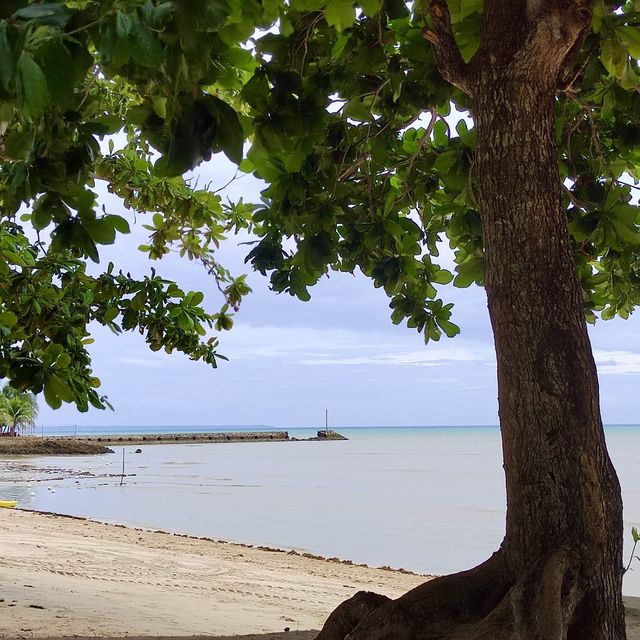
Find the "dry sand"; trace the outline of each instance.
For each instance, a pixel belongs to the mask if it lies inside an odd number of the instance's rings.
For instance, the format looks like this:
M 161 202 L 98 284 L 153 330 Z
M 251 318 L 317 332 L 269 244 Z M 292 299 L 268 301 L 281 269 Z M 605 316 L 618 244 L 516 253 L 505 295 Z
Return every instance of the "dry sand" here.
M 0 509 L 0 637 L 42 638 L 68 636 L 92 638 L 122 636 L 235 636 L 234 640 L 311 640 L 326 618 L 339 603 L 359 590 L 373 590 L 395 598 L 426 579 L 422 576 L 331 561 L 291 553 L 130 528 L 52 515 Z M 629 640 L 640 640 L 640 617 L 637 598 L 628 614 Z

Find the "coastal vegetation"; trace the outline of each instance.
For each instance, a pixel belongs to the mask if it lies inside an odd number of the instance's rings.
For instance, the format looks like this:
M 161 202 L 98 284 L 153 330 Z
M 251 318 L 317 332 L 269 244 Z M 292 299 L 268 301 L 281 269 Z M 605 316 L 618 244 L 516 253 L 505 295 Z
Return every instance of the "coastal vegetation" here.
M 243 276 L 232 275 L 217 259 L 216 247 L 230 234 L 245 230 L 256 238 L 246 260 L 269 279 L 273 289 L 308 301 L 310 288 L 331 269 L 362 272 L 390 298 L 391 319 L 420 331 L 427 342 L 460 332 L 438 287 L 484 285 L 495 339 L 507 503 L 506 535 L 498 552 L 472 570 L 426 582 L 397 600 L 360 595 L 338 607 L 321 635 L 326 640 L 392 638 L 565 638 L 569 640 L 623 640 L 625 633 L 622 599 L 622 508 L 619 483 L 607 453 L 599 407 L 598 382 L 585 322 L 630 315 L 640 297 L 640 226 L 632 194 L 640 177 L 639 7 L 637 0 L 415 0 L 214 0 L 79 0 L 63 2 L 8 1 L 0 6 L 0 374 L 18 389 L 42 392 L 49 406 L 106 407 L 87 349 L 90 322 L 142 334 L 152 350 L 179 351 L 215 366 L 219 358 L 217 333 L 228 329 L 248 288 Z M 186 292 L 154 273 L 137 280 L 110 262 L 95 276 L 100 249 L 130 230 L 128 221 L 98 204 L 96 181 L 145 218 L 150 240 L 139 249 L 156 261 L 172 250 L 203 265 L 223 296 L 219 308 L 208 310 L 201 292 Z M 197 188 L 181 176 L 218 152 L 267 183 L 260 203 L 224 202 L 216 189 Z M 455 252 L 455 275 L 437 263 L 445 240 Z
M 29 392 L 20 392 L 8 385 L 5 385 L 0 392 L 0 435 L 15 436 L 19 434 L 28 434 L 33 431 L 38 413 L 38 408 L 35 396 Z

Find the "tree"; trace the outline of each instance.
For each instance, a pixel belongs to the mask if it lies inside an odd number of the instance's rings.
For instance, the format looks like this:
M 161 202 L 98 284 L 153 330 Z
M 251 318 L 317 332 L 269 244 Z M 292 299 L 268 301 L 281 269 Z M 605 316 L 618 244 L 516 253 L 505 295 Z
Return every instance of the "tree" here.
M 639 8 L 637 0 L 432 0 L 358 0 L 174 0 L 32 2 L 12 0 L 0 8 L 0 197 L 3 219 L 0 241 L 0 373 L 20 389 L 43 390 L 49 405 L 104 406 L 86 349 L 89 321 L 143 333 L 152 349 L 178 350 L 216 365 L 217 343 L 205 328 L 227 329 L 248 287 L 217 262 L 215 248 L 227 234 L 246 229 L 258 238 L 247 258 L 255 270 L 270 274 L 271 288 L 308 300 L 308 288 L 331 269 L 363 272 L 391 298 L 392 320 L 418 329 L 427 341 L 457 334 L 451 307 L 438 297 L 437 285 L 485 285 L 495 339 L 507 499 L 506 534 L 500 549 L 479 568 L 428 582 L 396 601 L 364 594 L 338 607 L 322 632 L 322 638 L 550 638 L 620 640 L 625 637 L 622 599 L 622 508 L 618 480 L 607 453 L 599 410 L 597 377 L 584 320 L 629 315 L 640 297 L 638 210 L 630 198 L 640 176 Z M 125 219 L 97 208 L 94 181 L 101 180 L 135 212 L 152 212 L 149 243 L 140 248 L 156 260 L 173 248 L 205 265 L 223 294 L 223 305 L 215 314 L 202 309 L 203 296 L 152 275 L 138 282 L 109 264 L 101 276 L 88 275 L 85 260 L 99 261 L 98 246 L 129 230 Z M 219 152 L 268 183 L 261 204 L 223 203 L 216 192 L 193 188 L 181 175 Z M 456 253 L 456 278 L 436 263 L 445 236 Z M 469 116 L 451 127 L 452 108 Z M 27 223 L 39 233 L 36 240 L 23 228 Z
M 6 384 L 0 394 L 0 422 L 2 425 L 2 433 L 6 433 L 14 436 L 18 432 L 24 432 L 34 427 L 38 412 L 37 402 L 33 394 L 28 392 L 22 394 Z

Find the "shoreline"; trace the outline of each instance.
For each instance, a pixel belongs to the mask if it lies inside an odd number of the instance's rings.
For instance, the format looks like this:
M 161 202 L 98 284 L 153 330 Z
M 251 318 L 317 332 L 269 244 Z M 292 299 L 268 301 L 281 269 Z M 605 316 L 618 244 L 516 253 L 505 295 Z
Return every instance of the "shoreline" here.
M 255 543 L 250 543 L 202 536 L 163 529 L 156 529 L 114 522 L 87 517 L 42 510 L 21 508 L 16 508 L 16 511 L 52 517 L 93 523 L 110 527 L 170 536 L 209 543 L 230 545 L 272 553 L 299 556 L 313 560 L 380 571 L 384 571 L 418 577 L 424 580 L 432 579 L 439 576 L 428 574 L 423 574 L 400 567 L 392 567 L 388 565 L 377 566 L 365 563 L 358 563 L 348 559 L 344 559 L 334 556 L 324 556 L 291 548 L 277 547 Z

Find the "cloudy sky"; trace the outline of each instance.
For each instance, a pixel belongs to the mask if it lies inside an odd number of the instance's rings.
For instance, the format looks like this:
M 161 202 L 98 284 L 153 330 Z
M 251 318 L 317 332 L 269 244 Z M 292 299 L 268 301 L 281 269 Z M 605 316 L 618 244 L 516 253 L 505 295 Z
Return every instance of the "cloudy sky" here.
M 220 336 L 220 351 L 230 359 L 214 370 L 178 354 L 152 353 L 138 334 L 112 335 L 107 329 L 95 327 L 93 348 L 94 370 L 116 411 L 95 411 L 83 414 L 68 406 L 54 412 L 41 402 L 40 423 L 46 426 L 79 425 L 221 425 L 272 425 L 277 427 L 322 426 L 326 407 L 332 426 L 401 425 L 497 425 L 495 361 L 484 291 L 476 287 L 461 290 L 450 287 L 441 289 L 444 300 L 455 303 L 454 319 L 462 328 L 461 336 L 426 345 L 416 331 L 390 323 L 387 297 L 362 276 L 333 273 L 313 288 L 311 302 L 303 303 L 286 294 L 278 295 L 268 290 L 268 279 L 258 274 L 249 274 L 252 291 L 237 315 L 234 329 Z M 640 374 L 639 317 L 600 323 L 590 331 L 600 375 L 603 414 L 606 424 L 640 423 Z M 205 292 L 212 311 L 220 307 L 219 292 L 201 267 L 173 256 L 151 265 L 135 248 L 146 239 L 140 220 L 130 236 L 120 236 L 116 245 L 100 250 L 103 261 L 113 260 L 117 266 L 140 276 L 153 265 L 161 275 L 177 280 L 183 288 Z M 200 183 L 226 184 L 234 169 L 219 154 L 200 170 Z M 249 249 L 233 237 L 222 250 L 221 262 L 237 274 L 248 271 L 242 261 Z M 257 201 L 260 184 L 249 175 L 231 184 L 228 196 Z M 131 217 L 115 199 L 105 198 L 108 211 Z

